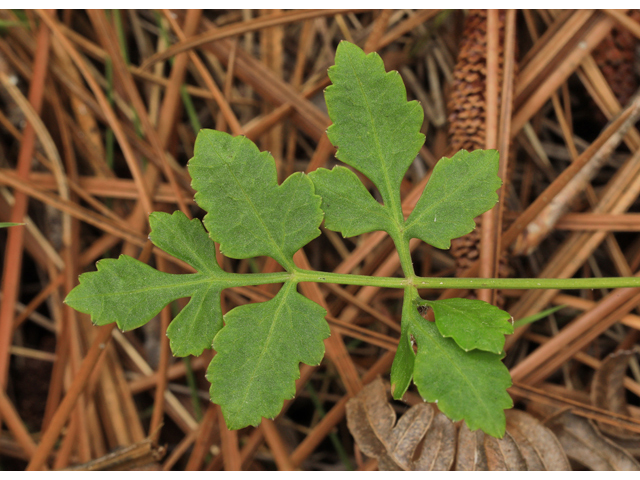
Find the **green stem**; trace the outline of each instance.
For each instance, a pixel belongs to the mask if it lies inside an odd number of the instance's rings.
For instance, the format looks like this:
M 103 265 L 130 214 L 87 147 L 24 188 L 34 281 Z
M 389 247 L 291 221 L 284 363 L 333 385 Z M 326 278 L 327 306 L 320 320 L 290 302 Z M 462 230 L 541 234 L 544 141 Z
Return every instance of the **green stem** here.
M 402 288 L 410 283 L 406 278 L 386 277 L 375 277 L 362 275 L 344 274 L 329 272 L 324 272 L 296 269 L 293 275 L 294 280 L 300 282 L 306 282 L 327 283 L 351 285 L 370 286 L 397 288 Z
M 224 279 L 225 283 L 224 289 L 225 288 L 247 286 L 252 286 L 270 284 L 284 283 L 291 280 L 293 276 L 288 272 L 262 273 L 257 273 L 241 274 L 225 272 L 221 274 L 216 274 L 217 278 Z M 206 283 L 211 281 L 209 276 L 203 276 L 202 282 Z
M 448 289 L 448 288 L 465 289 L 584 289 L 609 288 L 640 287 L 640 277 L 579 278 L 575 279 L 521 278 L 457 278 L 423 277 L 404 278 L 392 277 L 373 277 L 369 276 L 323 272 L 296 269 L 292 279 L 299 282 L 329 283 L 350 285 L 373 286 L 392 288 L 403 288 L 409 285 L 419 288 Z
M 409 244 L 409 240 L 404 238 L 404 235 L 400 234 L 398 235 L 394 234 L 390 234 L 395 245 L 397 252 L 399 256 L 401 267 L 406 278 L 410 279 L 415 277 L 415 271 L 414 271 L 410 248 Z M 401 231 L 399 226 L 397 231 Z
M 418 288 L 450 288 L 473 289 L 584 289 L 609 288 L 640 287 L 640 277 L 580 278 L 561 279 L 553 278 L 441 278 L 415 277 L 413 284 Z
M 411 287 L 419 289 L 429 288 L 436 289 L 557 289 L 559 290 L 640 287 L 640 277 L 619 277 L 564 279 L 530 278 L 526 279 L 512 278 L 457 278 L 423 277 L 404 278 L 394 277 L 380 277 L 305 270 L 296 267 L 290 272 L 260 273 L 241 274 L 225 272 L 216 275 L 219 279 L 224 279 L 226 288 L 232 287 L 282 283 L 289 281 L 297 282 L 309 282 L 381 287 L 388 288 L 402 288 Z M 195 282 L 209 282 L 211 277 L 204 275 Z

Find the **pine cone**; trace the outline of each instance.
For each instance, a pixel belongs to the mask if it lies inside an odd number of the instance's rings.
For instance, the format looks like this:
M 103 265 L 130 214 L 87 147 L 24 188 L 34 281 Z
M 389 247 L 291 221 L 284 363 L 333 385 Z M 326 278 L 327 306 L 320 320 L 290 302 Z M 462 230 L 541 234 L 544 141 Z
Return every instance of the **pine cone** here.
M 485 148 L 486 132 L 485 128 L 486 118 L 486 105 L 485 92 L 486 88 L 487 26 L 487 10 L 470 10 L 466 17 L 456 65 L 453 74 L 454 78 L 448 103 L 449 115 L 449 134 L 451 146 L 456 150 L 464 149 L 469 151 Z M 477 217 L 475 230 L 460 238 L 452 240 L 450 252 L 456 260 L 456 275 L 460 276 L 479 257 L 479 246 L 481 235 L 481 217 Z M 499 11 L 499 31 L 498 54 L 499 82 L 502 82 L 504 59 L 505 11 Z M 498 276 L 507 277 L 510 271 L 506 255 L 501 255 Z M 498 294 L 497 302 L 500 307 L 504 304 L 504 298 Z M 468 298 L 475 298 L 475 294 L 471 292 Z
M 448 103 L 449 115 L 449 130 L 450 142 L 455 151 L 462 149 L 470 151 L 484 147 L 486 134 L 485 127 L 486 114 L 485 107 L 487 40 L 487 10 L 470 10 L 466 18 L 462 38 L 459 49 L 458 58 L 453 74 L 454 79 Z M 499 19 L 499 45 L 498 54 L 499 76 L 501 81 L 504 62 L 504 53 L 503 49 L 505 24 L 505 12 L 500 10 Z
M 626 105 L 638 88 L 638 77 L 634 69 L 636 58 L 636 49 L 638 45 L 638 39 L 625 28 L 614 27 L 610 33 L 593 51 L 593 56 L 622 107 Z M 637 22 L 640 22 L 640 10 L 634 10 L 628 15 Z

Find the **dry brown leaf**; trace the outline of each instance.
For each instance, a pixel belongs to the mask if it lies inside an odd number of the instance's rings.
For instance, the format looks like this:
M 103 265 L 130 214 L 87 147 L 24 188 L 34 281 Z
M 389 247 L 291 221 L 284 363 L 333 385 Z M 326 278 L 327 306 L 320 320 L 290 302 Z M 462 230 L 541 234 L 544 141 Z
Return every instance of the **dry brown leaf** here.
M 503 438 L 498 439 L 485 434 L 484 445 L 487 461 L 488 469 L 492 471 L 523 471 L 527 470 L 527 465 L 519 447 L 509 432 L 506 432 Z
M 347 405 L 347 419 L 349 428 L 363 453 L 378 459 L 380 470 L 450 470 L 455 454 L 455 427 L 452 422 L 430 405 L 425 403 L 415 405 L 404 414 L 394 427 L 396 416 L 387 399 L 387 392 L 381 379 L 378 378 L 363 389 L 358 396 L 350 400 Z M 420 444 L 419 456 L 414 455 Z
M 421 440 L 429 428 L 434 416 L 434 412 L 430 405 L 426 404 L 419 404 L 414 406 L 401 417 L 396 426 L 391 433 L 391 440 L 390 445 L 392 448 L 390 453 L 404 468 L 414 470 L 413 465 L 412 458 Z
M 538 404 L 532 404 L 528 407 L 539 416 L 549 418 L 544 423 L 551 429 L 560 442 L 567 456 L 594 471 L 635 471 L 640 470 L 640 464 L 624 449 L 600 433 L 592 421 L 573 414 L 568 410 L 554 415 L 554 408 Z
M 584 465 L 589 467 L 593 470 L 640 471 L 640 465 L 629 453 L 601 434 L 595 427 L 592 421 L 574 415 L 566 411 L 558 418 L 558 422 L 563 427 L 559 429 L 553 429 L 567 454 L 570 458 L 574 458 Z
M 569 462 L 556 436 L 536 419 L 525 412 L 518 410 L 506 410 L 507 429 L 519 447 L 529 471 L 539 471 L 543 470 L 554 471 L 571 470 Z
M 492 438 L 481 431 L 471 432 L 462 421 L 457 434 L 455 424 L 430 404 L 419 403 L 410 408 L 395 425 L 396 415 L 387 398 L 387 391 L 381 379 L 377 378 L 346 404 L 348 426 L 363 453 L 377 459 L 380 470 L 446 471 L 452 469 L 462 471 L 569 470 L 569 463 L 553 433 L 534 418 L 523 412 L 509 412 L 506 435 L 501 439 Z
M 625 439 L 616 437 L 612 439 L 618 446 L 626 451 L 635 458 L 638 459 L 640 458 L 640 440 L 636 439 Z
M 463 423 L 460 428 L 457 447 L 457 455 L 455 469 L 457 471 L 484 471 L 488 470 L 487 459 L 483 446 L 484 442 L 484 433 L 479 430 L 472 432 L 468 429 L 467 425 Z
M 631 416 L 626 400 L 624 381 L 626 371 L 630 360 L 633 356 L 635 352 L 632 350 L 626 350 L 613 353 L 603 360 L 600 366 L 596 371 L 592 382 L 591 393 L 591 401 L 594 406 L 602 409 L 628 416 Z M 640 435 L 629 432 L 624 427 L 605 424 L 601 422 L 597 422 L 598 429 L 606 434 L 622 439 L 640 441 Z
M 355 397 L 346 404 L 346 412 L 348 427 L 363 453 L 370 457 L 379 459 L 387 454 L 387 447 L 383 438 L 379 438 L 379 433 L 383 435 L 390 432 L 395 422 L 395 412 L 386 400 L 386 396 L 381 380 L 378 378 L 369 384 Z M 379 392 L 382 387 L 382 393 Z
M 520 450 L 513 437 L 507 432 L 503 438 L 499 439 L 486 435 L 479 430 L 472 433 L 464 422 L 460 427 L 457 448 L 456 471 L 511 471 L 526 470 L 527 466 Z
M 451 469 L 456 451 L 456 429 L 454 424 L 441 412 L 437 412 L 424 438 L 422 451 L 419 458 L 415 462 L 415 470 L 424 471 L 447 471 Z

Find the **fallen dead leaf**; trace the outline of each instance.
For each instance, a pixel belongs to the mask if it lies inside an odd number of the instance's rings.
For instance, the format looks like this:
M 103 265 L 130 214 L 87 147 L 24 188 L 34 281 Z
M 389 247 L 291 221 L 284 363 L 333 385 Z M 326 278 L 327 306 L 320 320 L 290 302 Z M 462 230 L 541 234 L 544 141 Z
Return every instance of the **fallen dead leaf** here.
M 596 427 L 593 421 L 574 415 L 568 410 L 558 412 L 555 408 L 539 404 L 531 404 L 528 408 L 540 418 L 547 418 L 544 422 L 553 432 L 559 441 L 567 456 L 571 459 L 578 462 L 593 471 L 635 471 L 640 470 L 640 465 L 629 452 L 604 436 Z
M 557 438 L 550 430 L 529 414 L 520 410 L 506 410 L 507 429 L 519 447 L 527 466 L 527 470 L 534 471 L 546 470 L 550 471 L 571 470 L 569 462 Z
M 362 452 L 366 455 L 377 459 L 379 470 L 396 470 L 443 471 L 452 470 L 465 471 L 570 470 L 569 462 L 558 440 L 551 431 L 526 412 L 509 411 L 507 418 L 507 432 L 503 438 L 499 439 L 486 435 L 480 430 L 472 432 L 463 421 L 455 424 L 430 404 L 422 403 L 415 404 L 396 422 L 396 413 L 389 403 L 387 390 L 381 379 L 377 378 L 346 404 L 348 426 Z
M 611 354 L 604 359 L 596 371 L 592 382 L 591 393 L 591 402 L 593 406 L 627 416 L 632 416 L 627 404 L 624 383 L 625 374 L 630 360 L 635 354 L 635 350 L 623 350 Z M 598 429 L 604 433 L 620 439 L 635 441 L 640 444 L 640 434 L 630 432 L 622 426 L 609 425 L 602 422 L 597 422 Z

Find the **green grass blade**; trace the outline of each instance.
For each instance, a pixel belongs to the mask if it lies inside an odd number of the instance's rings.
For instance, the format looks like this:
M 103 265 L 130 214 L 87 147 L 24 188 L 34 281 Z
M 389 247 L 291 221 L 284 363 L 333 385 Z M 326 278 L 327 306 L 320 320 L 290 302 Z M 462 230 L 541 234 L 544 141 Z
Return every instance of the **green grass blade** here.
M 545 310 L 540 312 L 533 315 L 528 316 L 514 322 L 514 329 L 518 328 L 523 326 L 534 322 L 544 318 L 551 314 L 556 312 L 568 306 L 566 305 L 559 305 Z

